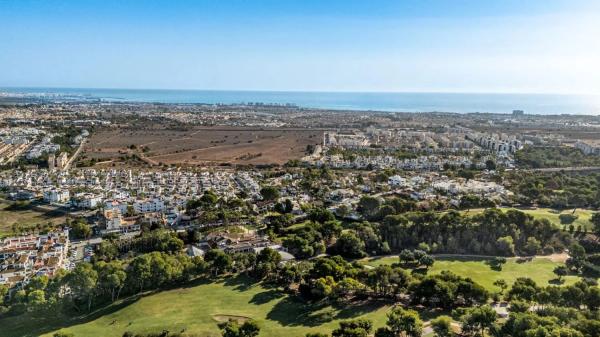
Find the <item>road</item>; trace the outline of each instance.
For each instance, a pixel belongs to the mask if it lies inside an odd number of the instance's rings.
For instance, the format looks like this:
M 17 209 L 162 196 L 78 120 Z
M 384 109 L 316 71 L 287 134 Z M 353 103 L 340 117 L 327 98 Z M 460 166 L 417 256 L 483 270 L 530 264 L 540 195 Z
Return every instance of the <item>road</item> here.
M 83 139 L 85 140 L 82 140 L 79 146 L 72 156 L 68 161 L 64 168 L 65 171 L 69 169 L 74 161 L 80 153 L 87 142 L 87 139 Z
M 585 167 L 565 167 L 545 168 L 525 169 L 521 169 L 518 171 L 529 172 L 556 172 L 567 171 L 571 172 L 582 171 L 600 171 L 600 167 L 598 166 L 589 166 Z

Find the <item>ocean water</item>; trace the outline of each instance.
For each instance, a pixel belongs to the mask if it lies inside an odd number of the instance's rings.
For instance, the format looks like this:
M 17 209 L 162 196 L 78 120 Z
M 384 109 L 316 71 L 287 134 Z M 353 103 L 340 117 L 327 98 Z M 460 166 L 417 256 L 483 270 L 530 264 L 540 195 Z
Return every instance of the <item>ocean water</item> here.
M 231 104 L 257 102 L 275 104 L 294 104 L 301 107 L 346 110 L 364 110 L 410 112 L 446 112 L 467 113 L 478 112 L 501 113 L 510 113 L 515 109 L 524 110 L 526 114 L 542 114 L 546 115 L 565 114 L 600 115 L 600 96 L 533 94 L 491 94 L 469 93 L 400 93 L 378 92 L 295 92 L 271 91 L 166 90 L 114 89 L 62 88 L 0 88 L 0 93 L 18 93 L 37 96 L 50 96 L 60 99 L 96 99 L 106 101 L 133 102 Z

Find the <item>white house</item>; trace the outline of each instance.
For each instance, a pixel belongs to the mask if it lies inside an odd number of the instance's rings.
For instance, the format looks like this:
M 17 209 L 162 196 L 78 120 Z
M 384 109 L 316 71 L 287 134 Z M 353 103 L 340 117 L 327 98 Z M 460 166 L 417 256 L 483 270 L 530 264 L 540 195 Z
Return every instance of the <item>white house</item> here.
M 161 212 L 165 211 L 165 205 L 162 199 L 154 198 L 153 199 L 139 200 L 135 201 L 133 205 L 134 211 L 137 213 Z
M 101 204 L 102 200 L 101 196 L 97 196 L 92 194 L 85 194 L 83 195 L 79 195 L 73 198 L 73 205 L 80 208 L 89 209 L 93 209 L 97 207 Z
M 70 194 L 68 190 L 55 189 L 51 189 L 51 190 L 44 191 L 44 201 L 51 203 L 64 203 L 69 201 L 70 199 Z
M 115 200 L 108 200 L 110 201 L 105 201 L 104 206 L 105 210 L 112 210 L 117 209 L 122 214 L 128 213 L 127 212 L 128 206 L 127 202 Z
M 388 182 L 389 185 L 399 187 L 403 186 L 407 186 L 407 180 L 404 178 L 398 175 L 394 175 L 394 176 L 389 177 Z

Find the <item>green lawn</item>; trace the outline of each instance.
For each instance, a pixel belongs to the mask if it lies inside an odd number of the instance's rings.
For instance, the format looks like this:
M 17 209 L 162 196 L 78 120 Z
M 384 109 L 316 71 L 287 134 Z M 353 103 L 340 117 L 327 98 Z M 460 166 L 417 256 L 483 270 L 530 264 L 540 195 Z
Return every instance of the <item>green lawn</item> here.
M 559 217 L 560 214 L 573 214 L 573 209 L 563 211 L 547 208 L 537 208 L 535 209 L 518 209 L 518 210 L 531 215 L 535 218 L 540 219 L 548 219 L 552 223 L 562 228 L 569 226 L 561 224 Z M 592 226 L 590 219 L 595 212 L 591 210 L 577 208 L 574 214 L 578 216 L 578 219 L 573 222 L 576 230 L 578 226 L 581 226 L 587 230 L 591 230 Z M 483 209 L 472 209 L 468 211 L 461 211 L 461 213 L 471 215 L 483 212 Z M 505 211 L 509 208 L 500 208 Z
M 494 270 L 485 262 L 489 259 L 460 257 L 459 258 L 438 257 L 429 272 L 434 274 L 439 273 L 444 270 L 448 270 L 464 277 L 469 277 L 489 290 L 495 292 L 500 290 L 492 284 L 499 279 L 503 279 L 507 282 L 509 286 L 519 277 L 528 277 L 534 280 L 539 285 L 543 286 L 550 285 L 550 281 L 556 279 L 553 269 L 562 263 L 552 261 L 548 258 L 536 258 L 527 262 L 520 262 L 515 258 L 508 258 L 501 271 Z M 375 258 L 363 260 L 367 265 L 376 266 L 386 264 L 392 264 L 398 262 L 398 256 L 393 257 Z M 577 280 L 577 276 L 567 276 L 564 280 L 564 284 L 572 284 Z
M 12 226 L 15 224 L 26 227 L 33 226 L 40 224 L 48 224 L 49 222 L 53 224 L 65 223 L 65 213 L 59 210 L 54 210 L 49 205 L 47 210 L 36 209 L 30 205 L 27 205 L 19 207 L 14 203 L 9 201 L 0 200 L 0 237 L 8 235 L 12 232 Z
M 308 332 L 328 332 L 338 326 L 340 320 L 361 317 L 373 320 L 375 326 L 383 326 L 386 319 L 385 315 L 389 307 L 383 304 L 351 305 L 345 303 L 339 307 L 313 305 L 304 303 L 294 298 L 283 295 L 280 291 L 249 283 L 243 276 L 220 282 L 200 284 L 192 287 L 166 291 L 144 297 L 130 304 L 106 309 L 93 318 L 77 322 L 62 322 L 68 327 L 61 330 L 79 336 L 92 337 L 96 336 L 109 337 L 121 337 L 124 331 L 143 332 L 169 330 L 176 333 L 185 328 L 187 333 L 203 336 L 220 336 L 217 324 L 219 320 L 226 320 L 228 316 L 239 317 L 248 317 L 257 321 L 262 327 L 260 337 L 303 336 Z M 29 336 L 50 336 L 60 328 L 58 320 L 27 319 L 22 317 L 0 320 L 0 334 L 4 337 Z

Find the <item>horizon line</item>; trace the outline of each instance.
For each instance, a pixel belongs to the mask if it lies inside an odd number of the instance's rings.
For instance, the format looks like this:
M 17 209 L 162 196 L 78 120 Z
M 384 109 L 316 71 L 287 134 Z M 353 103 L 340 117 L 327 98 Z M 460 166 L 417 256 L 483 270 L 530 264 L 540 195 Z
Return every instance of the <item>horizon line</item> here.
M 305 90 L 257 89 L 210 89 L 188 88 L 153 88 L 131 87 L 127 88 L 123 87 L 86 87 L 64 86 L 0 86 L 0 89 L 73 89 L 96 90 L 133 90 L 164 91 L 194 91 L 217 92 L 264 92 L 287 93 L 333 93 L 380 94 L 470 94 L 493 95 L 552 95 L 575 96 L 600 96 L 600 93 L 567 93 L 545 92 L 532 92 L 500 91 L 452 91 L 434 90 L 430 91 L 410 90 L 401 91 L 391 90 L 384 90 L 380 91 L 374 90 Z

